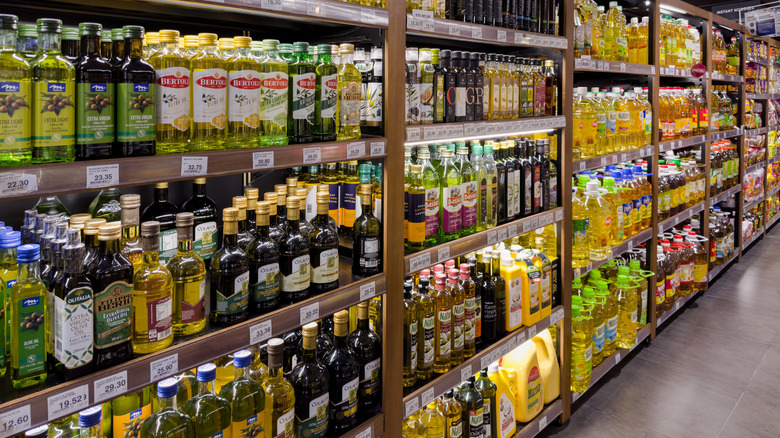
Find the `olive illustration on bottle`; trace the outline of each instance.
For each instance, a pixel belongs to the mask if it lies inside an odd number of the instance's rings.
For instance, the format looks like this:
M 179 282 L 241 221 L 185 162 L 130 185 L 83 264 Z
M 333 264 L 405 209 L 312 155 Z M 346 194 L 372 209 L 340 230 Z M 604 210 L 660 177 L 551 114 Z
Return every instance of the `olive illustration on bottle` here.
M 85 111 L 97 111 L 100 115 L 104 109 L 110 109 L 112 104 L 111 100 L 109 96 L 104 96 L 101 94 L 89 94 L 89 98 L 85 104 Z
M 67 106 L 73 106 L 70 96 L 66 96 L 62 93 L 56 94 L 45 94 L 45 93 L 41 95 L 45 99 L 42 106 L 40 113 L 53 112 L 57 115 Z
M 130 100 L 128 106 L 128 110 L 139 110 L 142 115 L 146 108 L 154 105 L 153 99 L 151 96 L 143 94 L 139 94 L 137 95 L 133 95 Z
M 27 96 L 18 96 L 15 94 L 8 95 L 0 95 L 0 114 L 4 113 L 8 114 L 9 118 L 12 118 L 15 111 L 19 109 L 24 107 L 29 108 L 29 106 L 25 99 Z
M 44 321 L 44 317 L 42 313 L 34 312 L 26 317 L 22 321 L 20 325 L 20 331 L 29 330 L 37 330 L 42 325 Z

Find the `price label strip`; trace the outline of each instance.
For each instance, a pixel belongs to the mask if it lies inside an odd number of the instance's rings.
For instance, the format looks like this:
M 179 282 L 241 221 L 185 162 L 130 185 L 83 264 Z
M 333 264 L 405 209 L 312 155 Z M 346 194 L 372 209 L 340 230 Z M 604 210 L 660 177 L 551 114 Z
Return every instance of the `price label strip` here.
M 32 174 L 12 173 L 2 173 L 0 176 L 0 197 L 12 196 L 36 192 L 38 189 L 37 180 L 37 176 Z
M 111 164 L 109 165 L 88 166 L 86 169 L 86 188 L 88 189 L 106 187 L 112 186 L 118 184 L 119 180 L 119 164 Z
M 376 294 L 376 288 L 375 281 L 371 281 L 371 282 L 360 286 L 360 300 L 363 301 L 373 298 Z
M 366 155 L 366 144 L 363 140 L 362 142 L 355 142 L 347 144 L 347 159 L 350 160 L 360 158 Z
M 177 373 L 179 371 L 178 360 L 178 353 L 176 353 L 171 355 L 154 361 L 150 363 L 150 381 L 159 381 Z
M 269 169 L 274 167 L 274 151 L 266 151 L 264 152 L 255 152 L 252 154 L 253 168 L 254 170 L 258 170 Z
M 47 401 L 48 413 L 48 421 L 51 422 L 57 419 L 89 407 L 89 386 L 85 384 L 70 390 L 48 397 Z
M 302 158 L 303 164 L 315 164 L 321 162 L 321 148 L 317 147 L 315 148 L 309 148 L 303 149 L 303 156 Z
M 419 256 L 410 259 L 410 272 L 416 272 L 425 268 L 431 264 L 431 258 L 430 253 L 426 253 Z
M 260 344 L 268 339 L 272 336 L 272 320 L 268 320 L 252 326 L 250 326 L 250 345 L 255 345 Z
M 181 176 L 184 177 L 200 176 L 208 174 L 208 157 L 182 157 L 181 166 Z
M 310 322 L 315 321 L 319 319 L 319 304 L 320 303 L 316 302 L 300 308 L 300 325 L 304 325 Z
M 0 438 L 4 438 L 20 434 L 31 427 L 31 410 L 29 405 L 26 405 L 0 414 Z
M 95 403 L 98 403 L 115 398 L 125 393 L 128 387 L 128 381 L 127 372 L 126 370 L 95 381 L 93 386 Z

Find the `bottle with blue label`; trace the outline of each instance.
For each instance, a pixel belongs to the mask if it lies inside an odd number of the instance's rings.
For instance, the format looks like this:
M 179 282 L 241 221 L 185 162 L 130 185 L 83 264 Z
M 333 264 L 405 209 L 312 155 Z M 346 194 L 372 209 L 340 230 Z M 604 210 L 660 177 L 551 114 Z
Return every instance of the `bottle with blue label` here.
M 154 101 L 156 94 L 156 80 L 155 71 L 151 64 L 143 57 L 143 42 L 144 28 L 140 26 L 124 26 L 122 30 L 124 41 L 116 44 L 124 44 L 125 57 L 117 75 L 116 95 L 118 103 L 116 113 L 116 148 L 114 155 L 123 157 L 156 155 L 156 106 Z
M 40 276 L 40 246 L 36 244 L 20 245 L 17 249 L 18 275 L 17 280 L 10 292 L 9 302 L 11 334 L 11 380 L 14 388 L 19 389 L 33 386 L 43 383 L 47 379 L 46 360 L 47 333 L 46 329 L 47 321 L 46 288 Z
M 18 20 L 16 16 L 2 14 L 0 18 L 0 167 L 22 166 L 30 164 L 31 156 L 32 115 L 31 104 L 31 88 L 32 70 L 27 60 L 16 49 L 16 39 Z
M 250 367 L 252 360 L 252 353 L 247 350 L 242 350 L 233 354 L 233 364 L 235 368 L 235 376 L 233 381 L 226 384 L 220 391 L 220 396 L 229 402 L 231 409 L 231 432 L 233 438 L 262 436 L 265 429 L 265 393 L 261 385 L 250 376 Z
M 182 409 L 193 421 L 195 425 L 195 438 L 231 438 L 231 411 L 229 402 L 214 392 L 214 381 L 216 377 L 216 366 L 210 362 L 197 368 L 197 376 L 198 386 L 197 395 L 185 404 Z
M 115 85 L 113 81 L 113 70 L 109 59 L 102 57 L 100 52 L 102 25 L 95 23 L 79 23 L 79 30 L 81 41 L 81 53 L 76 65 L 76 160 L 104 159 L 113 157 L 113 146 L 115 138 Z

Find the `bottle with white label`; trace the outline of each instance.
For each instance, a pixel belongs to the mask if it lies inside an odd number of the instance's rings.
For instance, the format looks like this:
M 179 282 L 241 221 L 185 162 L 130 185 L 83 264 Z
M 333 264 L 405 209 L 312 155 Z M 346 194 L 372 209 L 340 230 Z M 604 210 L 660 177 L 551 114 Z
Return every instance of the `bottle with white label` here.
M 337 93 L 336 110 L 337 140 L 352 140 L 361 138 L 360 119 L 360 109 L 362 98 L 362 76 L 353 63 L 353 58 L 354 44 L 344 44 L 339 45 L 339 59 Z
M 192 124 L 190 144 L 190 150 L 196 151 L 222 150 L 227 134 L 227 86 L 228 80 L 225 62 L 219 54 L 217 43 L 217 35 L 212 33 L 200 33 L 198 36 L 199 52 L 191 61 L 192 89 Z
M 278 245 L 269 237 L 269 214 L 272 208 L 276 208 L 268 202 L 264 201 L 257 204 L 257 224 L 256 228 L 257 238 L 249 248 L 248 253 L 250 268 L 250 308 L 252 314 L 263 314 L 276 308 L 279 302 L 280 288 L 280 254 Z
M 317 294 L 338 288 L 339 282 L 339 256 L 338 252 L 339 238 L 337 233 L 327 225 L 329 194 L 324 191 L 316 194 L 318 219 L 313 222 L 313 229 L 309 236 L 311 268 L 311 292 Z
M 289 79 L 291 83 L 288 101 L 289 101 L 288 136 L 291 143 L 308 143 L 313 141 L 313 136 L 315 117 L 315 94 L 316 76 L 314 64 L 309 61 L 307 55 L 308 43 L 302 42 L 293 43 L 294 60 L 289 66 Z
M 360 380 L 358 390 L 358 410 L 362 415 L 370 413 L 372 409 L 381 405 L 381 356 L 382 348 L 380 338 L 369 328 L 368 313 L 368 301 L 358 303 L 357 329 L 349 334 L 348 345 L 357 355 L 360 367 Z
M 318 331 L 317 323 L 313 322 L 303 326 L 303 349 L 302 360 L 293 369 L 290 375 L 290 379 L 295 393 L 295 432 L 297 436 L 319 438 L 324 437 L 328 430 L 329 384 L 328 371 L 324 364 L 318 361 L 316 340 Z
M 156 221 L 148 221 L 141 224 L 141 233 L 143 249 L 143 262 L 135 271 L 133 279 L 133 331 L 131 339 L 134 354 L 146 354 L 159 351 L 171 345 L 173 340 L 172 327 L 173 317 L 172 313 L 173 307 L 172 295 L 173 281 L 170 271 L 160 264 L 158 255 L 160 224 Z
M 157 107 L 156 118 L 156 154 L 166 154 L 188 152 L 191 123 L 190 94 L 191 84 L 190 62 L 187 55 L 178 49 L 179 32 L 174 30 L 161 30 L 159 34 L 161 48 L 148 59 L 156 71 L 156 91 L 154 101 Z
M 280 251 L 280 263 L 282 300 L 287 303 L 296 303 L 304 300 L 309 297 L 311 280 L 310 271 L 311 267 L 310 260 L 310 248 L 309 241 L 299 231 L 300 207 L 300 199 L 294 196 L 286 198 L 288 232 L 279 245 Z
M 170 260 L 167 266 L 171 273 L 173 280 L 173 332 L 175 336 L 190 335 L 201 332 L 205 327 L 205 288 L 206 266 L 202 258 L 193 251 L 193 231 L 194 217 L 193 213 L 186 212 L 177 214 L 176 218 L 178 246 L 176 256 Z
M 264 57 L 262 61 L 261 110 L 261 119 L 262 131 L 260 139 L 260 146 L 276 146 L 288 144 L 287 130 L 289 102 L 288 95 L 289 91 L 288 82 L 288 63 L 280 57 L 278 50 L 279 41 L 267 39 L 263 41 Z
M 238 208 L 224 208 L 223 213 L 223 245 L 212 258 L 210 267 L 211 273 L 210 289 L 211 307 L 209 318 L 212 324 L 223 326 L 233 325 L 246 319 L 248 312 L 249 262 L 246 253 L 238 246 L 237 237 Z
M 144 209 L 141 218 L 142 221 L 156 221 L 160 223 L 160 235 L 159 256 L 160 260 L 163 265 L 167 264 L 169 259 L 175 256 L 177 247 L 175 217 L 179 210 L 173 203 L 168 200 L 168 182 L 155 183 L 154 201 Z M 136 267 L 136 261 L 132 260 Z
M 184 212 L 193 212 L 194 219 L 193 251 L 208 264 L 217 250 L 218 236 L 217 217 L 218 211 L 213 200 L 207 196 L 206 178 L 196 178 L 193 182 L 193 193 L 191 198 L 184 202 L 181 209 Z
M 320 141 L 334 141 L 336 138 L 336 122 L 335 117 L 337 93 L 337 66 L 333 63 L 331 53 L 331 46 L 327 44 L 321 44 L 317 46 L 316 78 L 315 91 L 315 113 L 314 132 L 315 140 Z
M 230 149 L 258 147 L 261 130 L 260 123 L 261 73 L 262 66 L 259 60 L 253 57 L 250 52 L 251 37 L 237 36 L 233 38 L 235 53 L 233 57 L 227 60 L 226 68 L 228 73 L 227 91 L 228 95 L 228 131 L 225 146 Z
M 268 358 L 268 377 L 263 381 L 262 385 L 266 395 L 266 437 L 294 437 L 295 401 L 295 392 L 292 386 L 283 376 L 284 340 L 277 338 L 269 339 L 267 346 Z

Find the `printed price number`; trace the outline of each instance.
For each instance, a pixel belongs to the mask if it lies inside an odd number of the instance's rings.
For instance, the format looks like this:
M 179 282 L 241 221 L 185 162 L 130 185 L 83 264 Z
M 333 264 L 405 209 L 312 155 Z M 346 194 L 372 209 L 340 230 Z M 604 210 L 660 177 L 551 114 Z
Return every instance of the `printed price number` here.
M 561 320 L 563 316 L 563 309 L 559 309 L 551 314 L 550 319 L 550 325 L 554 325 L 555 324 Z
M 104 378 L 96 380 L 94 384 L 95 403 L 99 403 L 116 397 L 127 391 L 128 383 L 127 371 L 126 370 Z
M 433 386 L 422 393 L 420 397 L 421 406 L 427 406 L 430 402 L 434 400 L 435 396 L 435 392 Z
M 497 231 L 497 235 L 498 241 L 506 241 L 508 236 L 507 229 L 503 228 L 504 229 L 500 229 Z
M 268 320 L 252 326 L 250 326 L 250 345 L 255 345 L 259 344 L 268 339 L 272 336 L 272 320 Z
M 302 160 L 304 164 L 313 164 L 317 163 L 321 161 L 321 148 L 317 147 L 318 148 L 309 148 L 303 149 L 303 156 Z
M 514 43 L 517 44 L 523 44 L 524 36 L 522 33 L 515 33 L 514 36 Z
M 496 231 L 494 229 L 493 231 L 489 231 L 487 234 L 487 245 L 493 245 L 498 242 L 497 235 Z
M 86 188 L 94 188 L 110 186 L 118 183 L 119 179 L 119 164 L 112 164 L 110 165 L 88 166 L 86 169 Z
M 316 302 L 303 307 L 299 310 L 300 314 L 300 325 L 304 325 L 310 322 L 320 319 L 319 314 L 319 304 L 320 303 Z
M 449 246 L 446 246 L 437 250 L 437 258 L 438 262 L 442 262 L 442 261 L 450 258 L 450 250 Z
M 208 170 L 208 157 L 182 157 L 181 168 L 181 176 L 185 177 L 190 176 L 199 176 L 207 174 Z
M 414 257 L 410 259 L 410 272 L 416 272 L 425 268 L 431 264 L 431 258 L 430 253 L 426 253 L 421 255 Z
M 266 9 L 277 11 L 282 11 L 283 9 L 283 0 L 260 0 L 260 4 L 261 8 Z
M 405 417 L 409 417 L 410 416 L 419 410 L 419 398 L 415 397 L 405 403 Z
M 47 399 L 48 415 L 48 421 L 50 422 L 64 416 L 84 409 L 89 406 L 89 389 L 88 385 L 83 385 L 73 389 L 51 396 Z
M 456 36 L 460 36 L 461 33 L 459 28 L 458 25 L 450 25 L 448 30 L 449 34 L 449 35 Z
M 274 151 L 266 151 L 264 152 L 256 152 L 252 154 L 253 164 L 253 168 L 254 170 L 274 168 Z
M 490 355 L 485 355 L 487 356 L 483 356 L 480 360 L 480 369 L 484 369 L 488 367 L 491 362 L 492 364 L 492 360 Z
M 419 10 L 416 9 L 412 11 L 413 16 L 419 21 L 420 25 L 419 29 L 426 32 L 432 32 L 435 30 L 435 26 L 433 18 L 433 11 L 429 11 Z
M 384 142 L 371 142 L 370 147 L 370 155 L 373 156 L 380 156 L 385 154 L 385 147 Z
M 365 156 L 365 150 L 366 145 L 365 142 L 355 142 L 347 144 L 347 159 L 354 159 L 359 158 Z
M 555 214 L 555 222 L 562 221 L 564 216 L 564 212 L 563 209 L 559 209 Z
M 407 127 L 406 133 L 407 137 L 407 141 L 419 141 L 421 138 L 421 129 L 417 128 L 411 128 Z
M 37 177 L 32 174 L 7 173 L 0 175 L 0 196 L 7 196 L 25 193 L 31 193 L 38 190 L 37 181 Z
M 460 374 L 461 381 L 463 381 L 467 380 L 474 375 L 473 370 L 472 372 L 472 367 L 470 364 L 461 369 Z
M 512 236 L 513 237 L 518 235 L 517 230 L 517 225 L 510 225 L 509 227 L 508 225 L 507 232 L 508 236 Z
M 376 286 L 374 281 L 360 286 L 360 300 L 363 301 L 373 298 L 376 294 Z
M 505 354 L 511 351 L 512 351 L 519 345 L 517 337 L 514 337 L 508 341 L 508 343 L 503 346 L 502 347 L 502 353 Z
M 169 356 L 154 361 L 150 363 L 150 381 L 158 381 L 170 376 L 178 372 L 178 352 Z
M 0 414 L 0 437 L 4 438 L 21 433 L 31 427 L 31 410 L 29 405 L 26 405 Z

